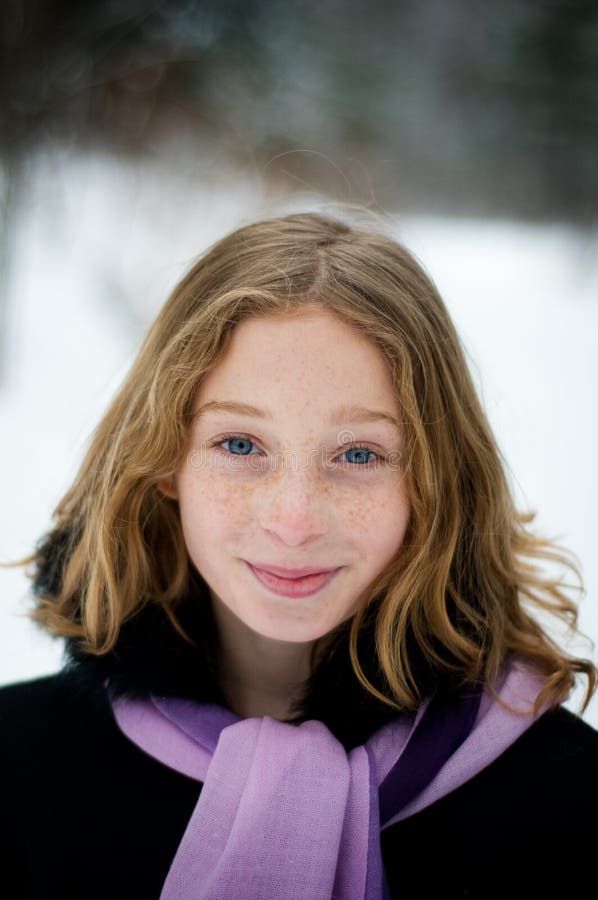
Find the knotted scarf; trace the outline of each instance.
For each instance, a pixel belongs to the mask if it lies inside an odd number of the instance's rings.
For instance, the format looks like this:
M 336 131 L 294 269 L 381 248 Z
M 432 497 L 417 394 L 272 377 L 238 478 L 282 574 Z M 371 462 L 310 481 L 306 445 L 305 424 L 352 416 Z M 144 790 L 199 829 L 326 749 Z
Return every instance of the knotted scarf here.
M 172 697 L 120 698 L 113 700 L 114 717 L 123 733 L 146 753 L 172 768 L 203 783 L 199 798 L 175 855 L 161 893 L 162 900 L 387 900 L 390 896 L 381 856 L 380 831 L 458 787 L 500 755 L 536 718 L 531 709 L 543 680 L 522 663 L 514 662 L 504 671 L 499 696 L 519 711 L 512 712 L 494 701 L 486 690 L 471 689 L 448 701 L 435 696 L 426 698 L 415 713 L 401 715 L 372 734 L 366 743 L 347 752 L 322 721 L 310 720 L 294 726 L 265 716 L 243 719 L 225 707 Z

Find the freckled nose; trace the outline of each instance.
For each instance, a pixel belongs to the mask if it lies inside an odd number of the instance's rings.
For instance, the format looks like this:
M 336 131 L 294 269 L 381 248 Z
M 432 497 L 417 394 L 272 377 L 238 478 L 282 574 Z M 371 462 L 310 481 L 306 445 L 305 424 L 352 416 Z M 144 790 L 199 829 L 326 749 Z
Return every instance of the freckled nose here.
M 278 477 L 275 484 L 271 484 L 266 492 L 258 519 L 261 527 L 275 535 L 286 544 L 294 546 L 311 541 L 327 533 L 329 529 L 328 517 L 324 508 L 324 500 L 321 487 L 314 478 L 304 472 L 286 472 Z

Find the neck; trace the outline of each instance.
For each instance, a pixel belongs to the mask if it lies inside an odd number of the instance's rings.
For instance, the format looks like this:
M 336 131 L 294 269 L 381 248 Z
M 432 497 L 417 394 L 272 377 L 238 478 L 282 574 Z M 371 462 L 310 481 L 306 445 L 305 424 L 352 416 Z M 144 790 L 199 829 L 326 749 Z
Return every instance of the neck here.
M 212 604 L 217 633 L 217 643 L 216 662 L 218 681 L 230 708 L 244 718 L 268 716 L 282 721 L 289 715 L 292 702 L 300 697 L 303 686 L 310 674 L 310 655 L 315 642 L 289 642 L 272 639 L 259 634 L 250 629 L 221 602 L 213 595 Z

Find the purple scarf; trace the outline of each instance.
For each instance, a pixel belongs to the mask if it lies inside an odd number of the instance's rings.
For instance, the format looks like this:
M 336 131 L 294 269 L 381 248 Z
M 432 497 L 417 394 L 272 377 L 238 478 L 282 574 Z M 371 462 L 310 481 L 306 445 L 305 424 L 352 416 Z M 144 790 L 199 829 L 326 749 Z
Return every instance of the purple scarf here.
M 116 720 L 123 733 L 145 752 L 172 768 L 204 784 L 164 884 L 160 900 L 332 900 L 386 900 L 390 897 L 381 856 L 380 830 L 421 809 L 458 787 L 500 755 L 537 718 L 530 711 L 543 679 L 521 663 L 514 663 L 505 671 L 500 687 L 501 698 L 522 712 L 512 713 L 493 701 L 487 691 L 471 691 L 448 703 L 429 697 L 414 714 L 401 716 L 374 732 L 366 743 L 347 752 L 321 721 L 310 720 L 296 726 L 265 717 L 243 719 L 224 707 L 182 699 L 152 696 L 143 700 L 120 698 L 112 702 Z

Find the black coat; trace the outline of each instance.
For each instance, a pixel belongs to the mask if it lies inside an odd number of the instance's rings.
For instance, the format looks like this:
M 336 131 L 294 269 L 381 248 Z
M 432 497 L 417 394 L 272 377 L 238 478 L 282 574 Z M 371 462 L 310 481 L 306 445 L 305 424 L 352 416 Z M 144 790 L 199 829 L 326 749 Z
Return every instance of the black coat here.
M 70 662 L 60 674 L 0 688 L 2 874 L 8 900 L 58 900 L 106 898 L 156 900 L 202 785 L 147 756 L 121 733 L 112 716 L 102 681 L 109 673 L 120 693 L 141 694 L 148 690 L 179 693 L 200 670 L 206 681 L 190 695 L 222 700 L 212 679 L 208 655 L 181 643 L 155 611 L 148 611 L 126 628 L 116 651 L 102 658 L 86 657 L 70 646 Z M 544 715 L 495 761 L 468 782 L 419 813 L 382 831 L 382 854 L 393 898 L 565 898 L 595 895 L 598 876 L 594 863 L 598 845 L 598 732 L 563 708 Z M 337 659 L 319 676 L 330 691 L 310 696 L 299 718 L 321 717 L 349 750 L 388 718 L 387 710 L 366 700 L 356 685 L 341 695 L 336 680 L 342 670 L 347 678 L 347 658 Z M 314 716 L 315 703 L 323 705 Z

